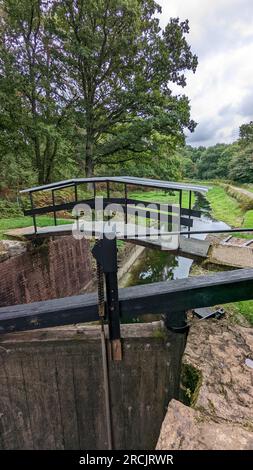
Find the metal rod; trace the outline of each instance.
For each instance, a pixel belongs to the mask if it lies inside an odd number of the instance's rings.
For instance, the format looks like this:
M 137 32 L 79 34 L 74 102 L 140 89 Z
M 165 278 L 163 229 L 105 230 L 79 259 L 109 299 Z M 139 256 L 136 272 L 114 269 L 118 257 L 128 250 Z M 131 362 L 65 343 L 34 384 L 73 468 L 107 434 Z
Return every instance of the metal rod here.
M 235 229 L 228 231 L 230 230 L 218 230 L 196 231 L 181 231 L 161 232 L 153 233 L 147 232 L 146 234 L 134 235 L 125 235 L 119 232 L 115 232 L 115 237 L 121 240 L 126 239 L 134 240 L 135 239 L 142 239 L 162 236 L 173 235 L 189 235 L 189 232 L 191 235 L 202 234 L 209 234 L 236 233 L 240 233 L 240 232 L 244 233 L 246 232 L 253 233 L 253 229 L 251 228 L 252 229 L 247 228 L 248 229 Z M 98 233 L 94 230 L 90 230 L 92 231 L 89 231 L 89 235 L 93 237 L 98 237 Z
M 180 190 L 179 193 L 179 226 L 181 230 L 181 223 L 182 207 L 182 190 Z
M 189 221 L 191 221 L 191 216 L 192 200 L 192 191 L 190 191 L 189 196 Z M 188 227 L 188 233 L 189 231 L 188 238 L 189 240 L 190 238 L 190 224 Z
M 79 201 L 78 200 L 78 196 L 77 185 L 76 183 L 74 187 L 75 193 L 75 202 Z
M 37 230 L 36 217 L 34 213 L 32 217 L 33 218 L 33 222 L 34 226 L 35 234 L 37 234 Z M 29 194 L 30 197 L 31 209 L 34 210 L 33 197 L 31 191 Z
M 78 193 L 77 186 L 76 182 L 74 187 L 75 195 L 75 203 L 79 202 L 78 201 Z M 77 214 L 76 216 L 77 230 L 79 230 L 79 217 Z
M 110 199 L 110 182 L 108 181 L 106 182 L 107 188 L 107 199 Z
M 101 337 L 102 359 L 103 368 L 104 386 L 105 400 L 106 422 L 107 434 L 108 446 L 108 450 L 112 450 L 113 448 L 112 430 L 111 413 L 110 387 L 109 384 L 108 364 L 108 360 L 106 346 L 106 342 L 104 329 L 102 326 L 101 333 Z
M 128 195 L 127 190 L 127 186 L 125 183 L 124 187 L 125 197 L 125 224 L 127 224 L 128 220 L 127 209 Z
M 57 220 L 55 206 L 55 193 L 54 195 L 55 190 L 52 190 L 52 201 L 53 207 L 54 221 L 54 225 L 57 226 Z
M 107 353 L 105 332 L 104 327 L 105 309 L 104 286 L 104 275 L 102 266 L 97 262 L 97 270 L 98 292 L 98 313 L 100 318 L 101 328 L 101 342 L 103 373 L 104 382 L 105 404 L 106 424 L 107 432 L 107 436 L 108 450 L 112 450 L 113 442 L 112 434 L 111 411 L 110 389 L 108 367 L 108 357 Z M 97 243 L 98 244 L 102 243 L 99 240 Z
M 143 235 L 139 235 L 135 237 L 134 236 L 128 237 L 132 239 L 137 238 L 154 237 L 166 235 L 187 235 L 192 234 L 190 235 L 203 234 L 208 234 L 237 233 L 253 232 L 253 228 L 243 228 L 241 229 L 232 229 L 212 230 L 208 230 L 200 231 L 202 230 L 190 231 L 191 232 L 186 231 L 182 231 L 164 232 L 150 233 Z M 117 236 L 117 231 L 116 234 Z

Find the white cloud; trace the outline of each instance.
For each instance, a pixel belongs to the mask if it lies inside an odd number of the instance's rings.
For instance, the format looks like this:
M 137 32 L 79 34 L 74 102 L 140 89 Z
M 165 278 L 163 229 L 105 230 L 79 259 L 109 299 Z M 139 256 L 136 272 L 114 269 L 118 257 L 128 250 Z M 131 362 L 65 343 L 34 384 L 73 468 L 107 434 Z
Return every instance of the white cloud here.
M 188 84 L 184 91 L 191 100 L 192 116 L 199 124 L 199 128 L 190 139 L 191 143 L 195 145 L 212 145 L 219 141 L 230 142 L 237 138 L 239 126 L 253 118 L 253 105 L 251 113 L 251 102 L 253 104 L 253 4 L 253 0 L 157 0 L 162 7 L 161 25 L 165 26 L 170 17 L 175 17 L 179 16 L 181 20 L 189 19 L 191 31 L 188 38 L 194 52 L 199 58 L 199 65 L 195 75 L 187 73 Z M 201 141 L 201 136 L 205 139 Z

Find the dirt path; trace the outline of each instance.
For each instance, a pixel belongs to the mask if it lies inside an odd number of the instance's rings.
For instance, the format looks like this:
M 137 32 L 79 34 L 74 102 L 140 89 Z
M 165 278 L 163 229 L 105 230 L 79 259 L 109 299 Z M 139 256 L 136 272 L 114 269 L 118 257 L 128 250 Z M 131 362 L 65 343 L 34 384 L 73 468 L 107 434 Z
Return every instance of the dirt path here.
M 247 197 L 253 201 L 253 192 L 251 192 L 243 188 L 238 187 L 234 186 L 230 186 L 233 190 L 245 195 Z

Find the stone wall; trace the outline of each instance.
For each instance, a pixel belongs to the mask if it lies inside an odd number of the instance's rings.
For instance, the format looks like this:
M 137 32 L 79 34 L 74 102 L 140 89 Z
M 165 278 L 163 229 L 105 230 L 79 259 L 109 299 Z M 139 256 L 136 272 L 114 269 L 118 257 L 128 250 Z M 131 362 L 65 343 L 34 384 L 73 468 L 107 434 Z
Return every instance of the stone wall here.
M 38 246 L 30 245 L 26 252 L 13 256 L 0 262 L 0 306 L 19 304 L 69 296 L 80 293 L 89 283 L 92 277 L 92 271 L 91 254 L 88 240 L 76 240 L 72 237 L 62 237 L 57 239 L 43 242 L 43 245 Z
M 198 374 L 199 378 L 196 390 L 192 389 L 193 378 L 192 374 L 188 378 L 188 387 L 185 382 L 187 395 L 191 402 L 191 408 L 174 400 L 170 403 L 157 446 L 157 450 L 253 450 L 253 442 L 253 329 L 248 327 L 237 324 L 235 315 L 227 313 L 221 320 L 193 321 L 187 340 L 187 344 L 183 361 Z M 246 324 L 245 320 L 240 319 L 240 321 Z

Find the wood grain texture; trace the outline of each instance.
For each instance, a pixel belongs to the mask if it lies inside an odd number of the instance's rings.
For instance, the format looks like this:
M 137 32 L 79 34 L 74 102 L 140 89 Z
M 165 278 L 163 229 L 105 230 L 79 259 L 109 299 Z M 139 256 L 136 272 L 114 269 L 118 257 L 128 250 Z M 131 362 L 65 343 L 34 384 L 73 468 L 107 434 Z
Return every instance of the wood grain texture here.
M 2 337 L 0 359 L 1 363 L 0 384 L 0 449 L 107 449 L 103 375 L 99 334 L 99 327 L 88 327 L 83 327 L 83 334 L 77 333 L 78 329 L 62 329 L 52 335 L 52 331 L 44 331 L 44 337 L 39 336 L 37 331 L 33 333 L 11 334 Z M 151 449 L 155 447 L 168 402 L 173 397 L 178 398 L 180 366 L 185 342 L 184 335 L 178 335 L 161 330 L 161 322 L 156 324 L 136 325 L 125 325 L 123 329 L 123 361 L 109 363 L 109 374 L 111 395 L 114 448 L 119 449 Z

